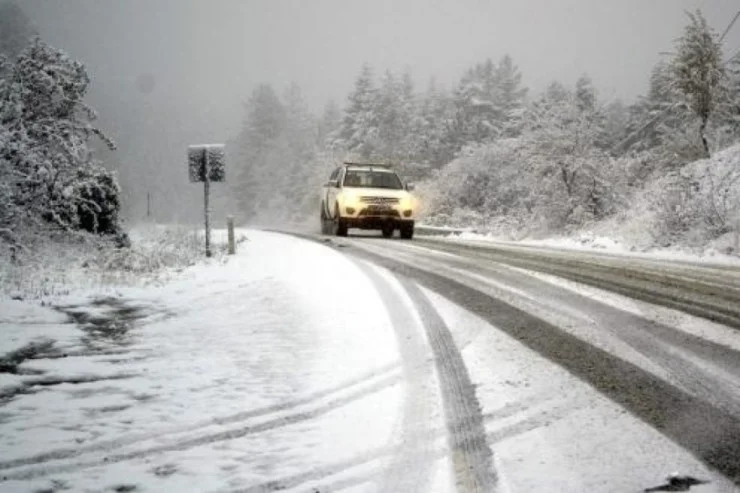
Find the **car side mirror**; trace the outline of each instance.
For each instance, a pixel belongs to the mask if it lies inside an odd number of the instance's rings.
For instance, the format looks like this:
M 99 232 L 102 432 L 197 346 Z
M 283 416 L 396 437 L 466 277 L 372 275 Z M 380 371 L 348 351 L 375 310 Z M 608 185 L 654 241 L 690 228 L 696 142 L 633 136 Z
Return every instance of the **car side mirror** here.
M 407 183 L 406 186 L 406 190 L 410 192 L 415 190 L 415 188 L 416 188 L 414 183 Z

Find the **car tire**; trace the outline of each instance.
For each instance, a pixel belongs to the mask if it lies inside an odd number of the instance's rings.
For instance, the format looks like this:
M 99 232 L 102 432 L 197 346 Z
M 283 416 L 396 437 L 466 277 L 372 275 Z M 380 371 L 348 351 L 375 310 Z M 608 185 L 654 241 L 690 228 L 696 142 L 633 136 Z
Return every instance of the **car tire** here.
M 391 226 L 386 226 L 382 228 L 382 236 L 385 238 L 390 238 L 392 237 L 394 232 L 394 228 Z
M 414 225 L 413 223 L 408 225 L 404 225 L 400 227 L 400 235 L 401 239 L 410 240 L 413 238 L 414 232 Z
M 320 215 L 320 220 L 321 234 L 326 235 L 330 233 L 330 224 L 326 216 L 325 205 L 322 201 Z
M 335 205 L 335 215 L 333 223 L 334 231 L 334 235 L 341 237 L 346 237 L 348 233 L 348 228 L 346 222 L 341 218 L 338 205 Z

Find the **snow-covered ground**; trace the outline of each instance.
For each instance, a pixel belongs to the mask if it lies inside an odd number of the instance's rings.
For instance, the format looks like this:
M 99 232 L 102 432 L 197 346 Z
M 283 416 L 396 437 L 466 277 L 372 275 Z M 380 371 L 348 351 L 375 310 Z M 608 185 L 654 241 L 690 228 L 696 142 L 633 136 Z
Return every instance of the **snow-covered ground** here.
M 478 491 L 465 481 L 492 480 L 496 491 L 632 491 L 659 483 L 673 469 L 713 481 L 692 491 L 737 491 L 735 487 L 680 447 L 559 366 L 526 348 L 521 342 L 445 298 L 383 268 L 316 243 L 274 233 L 246 230 L 236 256 L 220 256 L 171 275 L 166 282 L 83 292 L 38 302 L 0 299 L 0 492 L 60 491 L 334 492 L 460 493 Z M 669 381 L 668 377 L 592 323 L 586 332 L 575 315 L 570 332 Z M 419 264 L 423 248 L 403 242 L 370 242 L 362 243 L 371 250 Z M 562 315 L 550 301 L 532 299 L 533 312 L 556 323 Z M 502 289 L 494 280 L 482 277 L 471 285 L 484 294 Z M 707 326 L 707 339 L 726 344 L 727 332 Z M 562 287 L 595 297 L 609 295 L 584 291 L 568 284 Z M 628 303 L 612 297 L 606 301 L 616 305 Z M 461 270 L 459 282 L 470 282 Z
M 213 491 L 261 484 L 284 478 L 285 485 L 316 482 L 334 474 L 358 474 L 354 469 L 382 464 L 399 409 L 399 370 L 395 336 L 386 313 L 372 285 L 353 262 L 331 250 L 307 242 L 250 230 L 237 255 L 190 268 L 162 287 L 121 288 L 102 297 L 92 292 L 55 300 L 50 307 L 3 299 L 0 305 L 0 354 L 6 354 L 33 341 L 53 341 L 53 345 L 0 377 L 5 400 L 0 408 L 0 477 L 0 491 L 62 490 L 88 491 L 190 491 Z

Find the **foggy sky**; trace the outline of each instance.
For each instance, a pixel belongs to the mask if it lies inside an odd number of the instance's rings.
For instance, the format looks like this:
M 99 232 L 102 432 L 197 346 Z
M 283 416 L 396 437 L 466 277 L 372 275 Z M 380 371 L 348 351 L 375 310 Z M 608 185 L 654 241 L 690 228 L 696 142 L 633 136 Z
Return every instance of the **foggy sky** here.
M 16 0 L 33 19 L 45 40 L 86 63 L 92 78 L 91 99 L 113 137 L 123 144 L 117 158 L 127 162 L 154 148 L 163 159 L 180 160 L 187 141 L 225 141 L 237 132 L 243 104 L 256 83 L 271 82 L 281 91 L 291 81 L 299 83 L 312 109 L 319 111 L 330 97 L 342 105 L 363 62 L 369 62 L 378 71 L 411 69 L 418 89 L 425 89 L 430 75 L 451 89 L 467 67 L 488 57 L 496 60 L 509 53 L 523 74 L 523 81 L 535 94 L 553 79 L 570 85 L 584 72 L 592 77 L 603 99 L 621 98 L 628 101 L 646 91 L 649 72 L 663 51 L 669 51 L 687 21 L 684 11 L 701 8 L 712 26 L 722 33 L 740 5 L 734 0 L 216 0 Z M 740 51 L 740 21 L 725 40 L 726 54 Z M 153 74 L 155 83 L 151 93 L 142 93 L 135 82 L 141 74 Z
M 154 73 L 162 97 L 185 99 L 202 104 L 233 122 L 235 117 L 229 107 L 244 99 L 254 85 L 262 81 L 282 85 L 298 81 L 312 107 L 319 110 L 330 97 L 342 104 L 362 62 L 367 61 L 380 70 L 410 67 L 421 89 L 433 74 L 450 87 L 468 66 L 489 56 L 496 60 L 508 52 L 523 72 L 525 83 L 537 91 L 554 78 L 570 84 L 583 72 L 590 74 L 604 97 L 632 98 L 645 90 L 648 72 L 659 57 L 658 52 L 670 50 L 686 21 L 684 10 L 701 8 L 714 28 L 721 32 L 740 6 L 736 0 L 293 0 L 62 0 L 21 0 L 21 5 L 32 16 L 47 39 L 87 62 L 97 85 L 111 84 L 110 90 L 126 89 L 139 73 Z M 740 25 L 736 25 L 726 41 L 727 47 L 740 51 Z

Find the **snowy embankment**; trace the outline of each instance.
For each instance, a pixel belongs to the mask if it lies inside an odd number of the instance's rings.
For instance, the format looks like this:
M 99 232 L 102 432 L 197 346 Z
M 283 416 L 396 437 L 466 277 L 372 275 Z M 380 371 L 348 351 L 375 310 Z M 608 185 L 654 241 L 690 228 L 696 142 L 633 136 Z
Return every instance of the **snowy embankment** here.
M 629 198 L 627 207 L 609 218 L 588 224 L 560 235 L 537 236 L 531 231 L 524 232 L 511 227 L 505 218 L 490 218 L 488 227 L 442 227 L 420 226 L 418 233 L 424 235 L 487 241 L 572 250 L 593 250 L 625 255 L 694 262 L 737 263 L 740 255 L 740 145 L 736 145 L 717 153 L 711 158 L 694 162 L 678 170 L 653 179 Z M 457 226 L 466 224 L 458 220 Z M 476 216 L 478 224 L 483 220 Z
M 0 362 L 8 363 L 0 368 L 0 477 L 0 491 L 59 490 L 104 491 L 211 491 L 262 484 L 281 478 L 299 484 L 311 483 L 313 470 L 319 478 L 333 474 L 330 467 L 387 445 L 398 414 L 399 374 L 395 335 L 382 304 L 368 278 L 348 258 L 320 246 L 272 234 L 250 231 L 235 257 L 222 257 L 185 269 L 160 286 L 119 287 L 102 295 L 94 288 L 40 303 L 7 299 L 0 300 Z M 41 342 L 36 351 L 20 354 L 17 349 Z M 355 465 L 365 467 L 383 454 L 375 454 Z M 351 463 L 337 470 L 352 470 Z
M 446 239 L 459 241 L 485 243 L 501 245 L 529 247 L 574 252 L 599 253 L 650 260 L 650 259 L 693 263 L 700 264 L 733 265 L 740 266 L 740 256 L 724 254 L 711 246 L 701 250 L 678 247 L 668 248 L 654 247 L 641 251 L 630 245 L 606 236 L 597 236 L 592 233 L 582 233 L 578 235 L 513 241 L 491 234 L 486 234 L 467 231 L 462 231 L 443 235 Z

